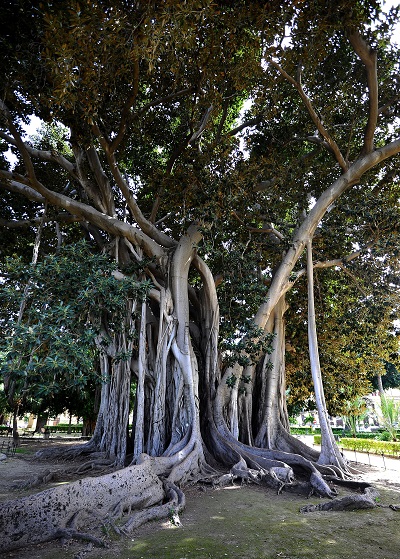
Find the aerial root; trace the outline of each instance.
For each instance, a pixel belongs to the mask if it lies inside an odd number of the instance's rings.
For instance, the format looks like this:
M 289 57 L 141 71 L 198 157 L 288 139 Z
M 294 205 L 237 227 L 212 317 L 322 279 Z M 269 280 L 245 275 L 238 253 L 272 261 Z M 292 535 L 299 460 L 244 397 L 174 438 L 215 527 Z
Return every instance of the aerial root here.
M 12 487 L 14 489 L 24 489 L 36 487 L 40 485 L 50 483 L 48 482 L 54 481 L 58 479 L 58 472 L 49 469 L 45 469 L 42 473 L 35 477 L 30 480 L 19 482 L 14 483 Z
M 332 465 L 322 465 L 316 464 L 316 469 L 317 467 L 318 471 L 322 473 L 325 479 L 328 475 L 334 476 L 337 478 L 345 479 L 349 479 L 356 472 L 350 472 L 350 469 L 346 471 L 336 466 Z
M 176 486 L 173 482 L 164 479 L 164 487 L 167 498 L 169 499 L 167 503 L 149 508 L 138 512 L 129 518 L 121 529 L 121 533 L 128 535 L 135 529 L 148 522 L 154 520 L 160 520 L 168 517 L 172 523 L 177 526 L 180 526 L 180 522 L 179 515 L 185 507 L 186 501 L 183 491 Z

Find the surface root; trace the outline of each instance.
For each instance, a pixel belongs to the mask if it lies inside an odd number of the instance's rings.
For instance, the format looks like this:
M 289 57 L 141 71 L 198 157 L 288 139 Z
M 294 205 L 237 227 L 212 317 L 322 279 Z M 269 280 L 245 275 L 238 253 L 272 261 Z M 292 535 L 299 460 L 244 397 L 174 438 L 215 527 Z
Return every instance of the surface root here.
M 331 501 L 314 505 L 308 505 L 301 508 L 299 511 L 305 513 L 319 511 L 339 511 L 352 510 L 369 509 L 377 507 L 376 499 L 379 497 L 379 493 L 372 487 L 367 487 L 362 495 L 358 494 L 353 495 L 349 495 L 339 499 L 335 499 Z
M 86 533 L 84 533 L 72 528 L 58 528 L 49 540 L 58 539 L 65 540 L 72 539 L 85 541 L 93 544 L 98 547 L 107 547 L 106 543 L 100 539 Z
M 167 503 L 142 510 L 131 516 L 125 523 L 120 531 L 126 535 L 130 534 L 133 530 L 150 521 L 156 520 L 160 520 L 168 517 L 172 523 L 177 526 L 180 526 L 180 522 L 179 515 L 185 507 L 186 503 L 185 495 L 182 490 L 178 488 L 175 484 L 166 480 L 164 482 L 164 488 L 167 498 L 169 499 Z

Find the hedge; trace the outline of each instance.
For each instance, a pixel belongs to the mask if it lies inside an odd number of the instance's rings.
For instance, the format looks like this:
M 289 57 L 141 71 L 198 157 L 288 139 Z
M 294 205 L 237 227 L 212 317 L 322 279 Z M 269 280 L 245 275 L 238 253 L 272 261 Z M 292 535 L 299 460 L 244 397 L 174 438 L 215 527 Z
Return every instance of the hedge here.
M 51 433 L 57 433 L 55 432 L 64 433 L 81 433 L 83 428 L 83 424 L 71 424 L 73 425 L 65 424 L 60 424 L 56 425 L 46 425 L 44 429 L 48 429 Z
M 368 453 L 383 454 L 387 455 L 400 456 L 400 442 L 394 442 L 374 440 L 363 438 L 341 438 L 339 446 L 344 449 Z M 314 435 L 314 445 L 321 445 L 321 435 Z
M 400 456 L 400 442 L 384 441 L 367 439 L 349 438 L 342 438 L 340 442 L 340 446 L 348 450 L 352 450 L 362 452 L 369 452 L 377 454 L 385 454 L 397 456 Z

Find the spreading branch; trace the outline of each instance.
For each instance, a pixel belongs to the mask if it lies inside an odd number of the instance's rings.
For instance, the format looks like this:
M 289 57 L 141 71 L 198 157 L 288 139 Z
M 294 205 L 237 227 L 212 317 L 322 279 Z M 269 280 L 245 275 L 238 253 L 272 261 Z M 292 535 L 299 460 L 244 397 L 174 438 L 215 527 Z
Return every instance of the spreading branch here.
M 26 151 L 30 154 L 31 157 L 41 159 L 39 160 L 55 163 L 59 165 L 71 175 L 74 179 L 79 180 L 79 178 L 76 173 L 75 165 L 63 156 L 57 152 L 53 150 L 41 150 L 34 148 L 28 144 L 24 143 Z M 18 143 L 15 139 L 4 132 L 0 130 L 0 137 L 4 139 L 9 144 L 15 147 L 18 147 Z
M 21 220 L 8 220 L 0 218 L 0 227 L 4 227 L 8 229 L 18 229 L 32 226 L 33 225 L 39 225 L 42 221 L 45 223 L 52 223 L 56 221 L 58 223 L 62 222 L 65 223 L 72 223 L 80 221 L 80 219 L 70 215 L 66 214 L 58 214 L 56 218 L 52 217 L 39 217 L 31 219 Z M 41 199 L 44 201 L 44 198 Z
M 337 144 L 324 126 L 322 121 L 313 107 L 311 101 L 304 90 L 300 80 L 297 80 L 290 76 L 277 62 L 270 60 L 270 64 L 279 71 L 280 74 L 295 87 L 299 94 L 313 122 L 316 126 L 319 133 L 322 137 L 331 152 L 335 157 L 338 163 L 343 170 L 346 172 L 349 166 L 345 160 Z M 325 145 L 322 141 L 321 145 Z
M 353 280 L 354 283 L 363 295 L 367 296 L 367 293 L 359 284 L 358 278 L 347 268 L 347 264 L 353 260 L 361 256 L 367 250 L 371 248 L 375 245 L 378 239 L 374 239 L 358 250 L 353 252 L 342 258 L 333 259 L 324 261 L 318 261 L 313 263 L 313 269 L 326 269 L 335 267 L 340 269 Z M 298 271 L 295 275 L 295 279 L 292 283 L 292 285 L 301 277 L 307 273 L 305 268 Z

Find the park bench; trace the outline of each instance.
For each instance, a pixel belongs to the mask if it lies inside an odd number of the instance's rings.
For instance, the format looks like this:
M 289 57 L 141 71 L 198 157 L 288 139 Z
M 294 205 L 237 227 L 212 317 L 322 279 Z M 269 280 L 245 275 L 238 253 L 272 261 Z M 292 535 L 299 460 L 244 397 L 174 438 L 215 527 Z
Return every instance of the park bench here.
M 35 433 L 35 431 L 33 430 L 28 429 L 24 429 L 22 433 L 22 436 L 27 437 L 33 437 Z
M 17 445 L 13 439 L 10 439 L 6 440 L 1 441 L 0 452 L 6 455 L 7 456 L 14 456 L 16 451 Z

